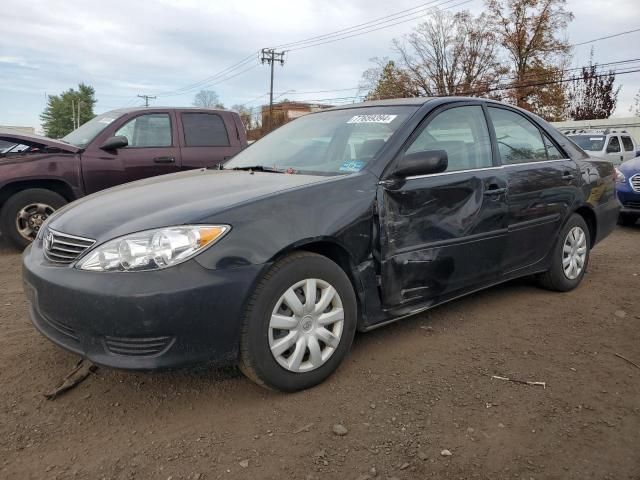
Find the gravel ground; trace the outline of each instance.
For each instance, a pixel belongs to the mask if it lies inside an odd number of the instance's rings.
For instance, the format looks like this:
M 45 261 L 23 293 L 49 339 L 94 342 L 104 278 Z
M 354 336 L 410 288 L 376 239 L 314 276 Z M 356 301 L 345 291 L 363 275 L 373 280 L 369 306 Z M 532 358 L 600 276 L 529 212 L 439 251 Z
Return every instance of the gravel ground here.
M 614 354 L 640 363 L 640 227 L 620 228 L 593 251 L 590 269 L 580 289 L 564 294 L 543 291 L 527 280 L 508 283 L 446 305 L 419 316 L 356 338 L 353 350 L 337 373 L 321 386 L 296 394 L 272 393 L 252 384 L 234 369 L 143 374 L 101 369 L 72 391 L 51 402 L 42 396 L 72 369 L 77 359 L 40 336 L 29 323 L 21 283 L 20 256 L 6 247 L 0 248 L 0 479 L 86 478 L 91 479 L 212 479 L 216 478 L 331 479 L 397 478 L 640 479 L 640 370 Z M 492 379 L 492 374 L 546 383 L 546 388 Z

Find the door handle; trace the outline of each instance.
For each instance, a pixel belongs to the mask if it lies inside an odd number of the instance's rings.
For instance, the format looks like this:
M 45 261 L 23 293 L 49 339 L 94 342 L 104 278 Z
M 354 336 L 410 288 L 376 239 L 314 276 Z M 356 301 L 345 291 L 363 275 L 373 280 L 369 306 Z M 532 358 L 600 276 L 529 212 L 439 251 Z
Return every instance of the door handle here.
M 152 160 L 156 163 L 165 163 L 163 164 L 171 163 L 175 163 L 175 158 L 173 157 L 168 156 L 164 156 L 162 157 L 156 157 Z
M 569 171 L 565 171 L 562 176 L 562 179 L 566 181 L 569 181 L 574 179 L 575 178 L 573 174 L 572 175 Z
M 508 190 L 504 187 L 500 187 L 496 184 L 492 184 L 484 191 L 484 195 L 490 195 L 488 196 L 499 195 L 504 193 Z

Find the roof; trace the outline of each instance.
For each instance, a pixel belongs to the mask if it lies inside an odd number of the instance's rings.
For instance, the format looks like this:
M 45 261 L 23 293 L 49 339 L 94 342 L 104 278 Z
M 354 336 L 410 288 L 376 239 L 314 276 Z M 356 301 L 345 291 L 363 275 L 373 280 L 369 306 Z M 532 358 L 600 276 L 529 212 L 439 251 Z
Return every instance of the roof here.
M 440 96 L 436 97 L 424 97 L 402 98 L 368 101 L 357 103 L 337 106 L 328 110 L 338 110 L 342 109 L 366 107 L 385 106 L 414 106 L 418 107 L 430 102 L 438 100 L 457 101 L 479 101 L 504 105 L 504 103 L 494 100 L 481 97 L 457 96 Z
M 205 111 L 228 111 L 230 110 L 212 108 L 202 107 L 180 107 L 172 106 L 174 107 L 164 106 L 152 106 L 148 107 L 142 106 L 132 107 L 114 109 L 112 110 L 103 112 L 102 114 L 111 113 L 117 113 L 121 115 L 133 112 L 146 111 L 156 111 L 177 110 L 184 111 L 182 110 Z

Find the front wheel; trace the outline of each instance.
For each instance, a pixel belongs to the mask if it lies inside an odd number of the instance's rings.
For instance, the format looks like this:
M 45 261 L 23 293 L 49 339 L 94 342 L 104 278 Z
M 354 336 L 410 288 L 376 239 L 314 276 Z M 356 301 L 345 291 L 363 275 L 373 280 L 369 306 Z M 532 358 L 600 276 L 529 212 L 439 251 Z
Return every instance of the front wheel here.
M 334 262 L 323 256 L 308 252 L 297 252 L 275 263 L 258 284 L 247 307 L 244 319 L 241 341 L 240 369 L 251 379 L 257 383 L 272 389 L 284 391 L 296 391 L 312 387 L 320 383 L 335 371 L 349 350 L 356 330 L 357 308 L 355 294 L 349 279 L 343 270 Z
M 564 292 L 576 288 L 582 280 L 588 265 L 590 250 L 590 233 L 585 221 L 579 214 L 573 214 L 568 220 L 562 229 L 551 254 L 552 255 L 551 268 L 539 276 L 539 283 L 546 289 Z
M 67 203 L 66 199 L 57 193 L 46 189 L 35 188 L 21 191 L 10 197 L 5 203 L 0 213 L 0 230 L 13 246 L 23 249 L 34 240 L 40 228 L 49 215 Z

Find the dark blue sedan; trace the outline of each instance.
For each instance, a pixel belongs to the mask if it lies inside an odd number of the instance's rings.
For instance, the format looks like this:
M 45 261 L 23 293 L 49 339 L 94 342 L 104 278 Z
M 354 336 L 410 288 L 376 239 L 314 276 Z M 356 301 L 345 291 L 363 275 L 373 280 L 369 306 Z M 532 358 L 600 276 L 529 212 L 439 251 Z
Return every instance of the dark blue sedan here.
M 623 225 L 634 225 L 640 217 L 640 156 L 621 164 L 616 170 L 617 176 L 616 187 L 617 195 L 622 205 L 619 217 L 619 223 Z

